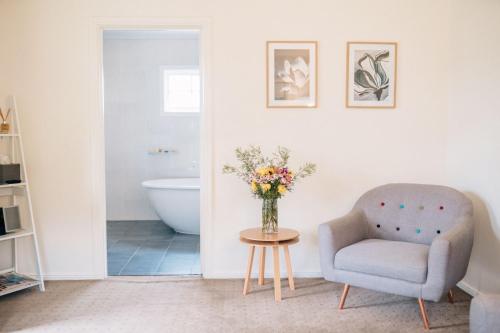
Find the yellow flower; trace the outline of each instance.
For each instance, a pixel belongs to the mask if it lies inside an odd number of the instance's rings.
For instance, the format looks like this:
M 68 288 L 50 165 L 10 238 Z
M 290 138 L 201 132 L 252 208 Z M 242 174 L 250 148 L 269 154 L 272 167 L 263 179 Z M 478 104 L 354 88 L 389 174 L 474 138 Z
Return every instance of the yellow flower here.
M 271 185 L 272 184 L 260 184 L 260 186 L 262 190 L 264 193 L 268 191 L 269 189 L 270 191 Z
M 258 168 L 256 171 L 256 173 L 257 173 L 261 176 L 262 176 L 266 175 L 267 171 L 267 168 L 261 167 L 262 168 Z
M 251 186 L 252 191 L 255 192 L 257 191 L 257 183 L 254 181 L 252 181 Z
M 278 192 L 281 194 L 285 194 L 283 193 L 287 192 L 287 188 L 283 185 L 279 185 L 278 188 Z
M 256 171 L 257 174 L 262 177 L 262 176 L 271 175 L 275 173 L 275 171 L 274 167 L 263 167 L 256 169 Z

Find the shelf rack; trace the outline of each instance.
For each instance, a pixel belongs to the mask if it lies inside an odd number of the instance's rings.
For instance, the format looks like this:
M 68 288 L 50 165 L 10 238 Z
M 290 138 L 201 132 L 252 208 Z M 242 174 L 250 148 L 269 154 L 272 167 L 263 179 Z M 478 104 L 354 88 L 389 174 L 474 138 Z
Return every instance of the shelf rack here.
M 22 274 L 16 274 L 23 276 L 24 280 L 23 281 L 16 284 L 12 285 L 9 286 L 4 289 L 0 289 L 0 296 L 6 295 L 11 293 L 36 286 L 40 287 L 43 282 L 39 280 L 34 279 L 28 276 L 20 275 Z
M 24 279 L 20 282 L 0 287 L 0 296 L 8 294 L 28 288 L 38 286 L 41 292 L 45 290 L 44 282 L 40 260 L 39 248 L 34 220 L 28 177 L 27 177 L 21 131 L 19 121 L 17 104 L 14 96 L 10 96 L 8 100 L 9 107 L 11 108 L 11 133 L 0 134 L 0 145 L 7 145 L 8 147 L 11 162 L 20 164 L 21 177 L 22 181 L 18 183 L 0 185 L 0 198 L 7 197 L 11 204 L 16 205 L 21 197 L 24 200 L 22 205 L 19 203 L 21 222 L 22 229 L 12 232 L 0 236 L 0 242 L 11 241 L 13 253 L 12 260 L 12 267 L 1 271 L 1 275 L 9 273 L 14 273 Z M 35 272 L 23 273 L 19 272 L 20 267 L 19 262 L 24 259 L 30 259 L 34 264 L 34 268 Z M 20 252 L 20 242 L 31 241 L 33 245 L 34 253 L 29 254 L 24 251 Z M 31 258 L 22 258 L 27 255 L 31 256 Z

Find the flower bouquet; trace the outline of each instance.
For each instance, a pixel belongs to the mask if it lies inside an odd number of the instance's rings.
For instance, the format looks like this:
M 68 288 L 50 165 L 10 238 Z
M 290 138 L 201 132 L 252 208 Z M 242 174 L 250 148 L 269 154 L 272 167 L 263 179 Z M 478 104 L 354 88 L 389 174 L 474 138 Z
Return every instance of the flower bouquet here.
M 262 211 L 262 231 L 266 233 L 274 233 L 278 231 L 278 207 L 277 203 L 279 198 L 283 197 L 286 193 L 291 191 L 298 180 L 311 175 L 315 172 L 316 166 L 311 163 L 307 163 L 301 167 L 295 172 L 288 168 L 289 150 L 283 147 L 278 147 L 277 151 L 269 158 L 263 156 L 260 147 L 250 146 L 248 149 L 236 148 L 236 157 L 240 162 L 240 166 L 236 167 L 228 165 L 224 165 L 223 172 L 229 174 L 235 174 L 249 185 L 252 193 L 255 197 L 263 200 Z

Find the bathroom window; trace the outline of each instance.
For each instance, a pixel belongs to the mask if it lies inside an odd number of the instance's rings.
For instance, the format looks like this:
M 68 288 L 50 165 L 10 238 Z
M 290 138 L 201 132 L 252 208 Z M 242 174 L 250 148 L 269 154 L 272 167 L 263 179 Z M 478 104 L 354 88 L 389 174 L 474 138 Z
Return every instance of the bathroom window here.
M 164 104 L 163 111 L 166 113 L 195 113 L 200 112 L 201 99 L 200 82 L 200 74 L 199 69 L 190 68 L 192 69 L 163 69 L 163 106 Z

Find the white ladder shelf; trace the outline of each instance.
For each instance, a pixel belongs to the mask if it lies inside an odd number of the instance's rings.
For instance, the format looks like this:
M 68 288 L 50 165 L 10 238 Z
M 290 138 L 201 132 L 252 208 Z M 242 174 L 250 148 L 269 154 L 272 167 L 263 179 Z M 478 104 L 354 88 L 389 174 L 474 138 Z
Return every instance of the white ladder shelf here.
M 13 184 L 4 184 L 0 185 L 0 207 L 4 206 L 6 201 L 11 205 L 18 205 L 21 224 L 21 229 L 4 235 L 0 235 L 0 242 L 8 241 L 12 242 L 12 267 L 0 271 L 0 278 L 6 274 L 13 273 L 24 278 L 20 282 L 2 286 L 0 279 L 0 296 L 31 287 L 38 286 L 41 292 L 45 290 L 36 231 L 33 215 L 32 205 L 28 179 L 26 171 L 24 152 L 19 121 L 17 104 L 14 96 L 9 97 L 6 109 L 11 108 L 10 119 L 10 132 L 5 134 L 0 134 L 0 153 L 9 155 L 11 163 L 20 163 L 21 182 Z M 26 251 L 27 244 L 32 251 Z

